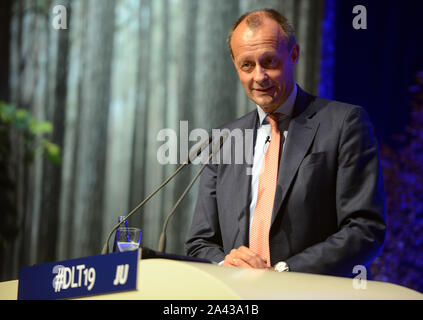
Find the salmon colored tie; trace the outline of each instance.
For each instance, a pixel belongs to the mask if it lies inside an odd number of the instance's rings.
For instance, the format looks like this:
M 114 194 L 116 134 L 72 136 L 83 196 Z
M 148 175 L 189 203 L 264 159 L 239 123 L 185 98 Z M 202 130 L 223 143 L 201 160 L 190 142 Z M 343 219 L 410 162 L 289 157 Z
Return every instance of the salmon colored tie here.
M 269 234 L 277 182 L 279 161 L 280 149 L 280 132 L 277 125 L 277 118 L 283 114 L 273 114 L 266 116 L 271 126 L 271 140 L 264 158 L 264 162 L 262 166 L 259 178 L 257 201 L 252 223 L 250 237 L 250 249 L 254 252 L 258 254 L 267 261 L 267 265 L 271 267 L 270 260 Z

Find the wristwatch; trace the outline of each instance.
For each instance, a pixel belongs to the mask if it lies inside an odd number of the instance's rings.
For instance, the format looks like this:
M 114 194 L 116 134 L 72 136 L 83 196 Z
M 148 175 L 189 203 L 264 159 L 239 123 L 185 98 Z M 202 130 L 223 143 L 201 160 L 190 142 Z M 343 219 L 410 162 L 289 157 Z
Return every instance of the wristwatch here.
M 283 261 L 280 262 L 279 262 L 274 266 L 274 270 L 280 272 L 285 272 L 289 271 L 289 267 L 287 263 Z

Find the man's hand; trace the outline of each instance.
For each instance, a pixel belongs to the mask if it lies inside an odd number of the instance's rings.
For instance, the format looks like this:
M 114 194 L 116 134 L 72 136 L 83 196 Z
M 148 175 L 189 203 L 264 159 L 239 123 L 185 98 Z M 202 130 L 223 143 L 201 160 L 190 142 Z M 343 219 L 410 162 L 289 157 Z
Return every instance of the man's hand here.
M 261 269 L 268 268 L 267 263 L 265 260 L 245 246 L 242 246 L 237 249 L 232 249 L 230 253 L 226 256 L 222 265 L 223 266 L 239 267 L 248 268 L 252 268 Z

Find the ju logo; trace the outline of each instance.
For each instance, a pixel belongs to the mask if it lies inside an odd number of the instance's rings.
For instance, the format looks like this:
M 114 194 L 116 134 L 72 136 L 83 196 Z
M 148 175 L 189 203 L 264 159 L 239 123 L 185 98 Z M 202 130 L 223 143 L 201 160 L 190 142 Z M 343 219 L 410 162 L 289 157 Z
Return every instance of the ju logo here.
M 122 285 L 126 284 L 128 278 L 129 268 L 129 264 L 124 264 L 126 265 L 117 265 L 116 270 L 115 278 L 113 282 L 113 285 L 117 286 L 118 285 Z

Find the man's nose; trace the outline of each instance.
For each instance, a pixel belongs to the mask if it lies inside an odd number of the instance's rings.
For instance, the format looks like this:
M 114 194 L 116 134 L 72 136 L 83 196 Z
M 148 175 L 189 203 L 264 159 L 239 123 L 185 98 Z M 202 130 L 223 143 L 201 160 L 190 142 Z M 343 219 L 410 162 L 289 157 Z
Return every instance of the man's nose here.
M 268 80 L 268 76 L 266 72 L 266 69 L 262 68 L 260 65 L 256 65 L 254 77 L 254 81 L 255 81 L 260 84 L 261 84 Z

